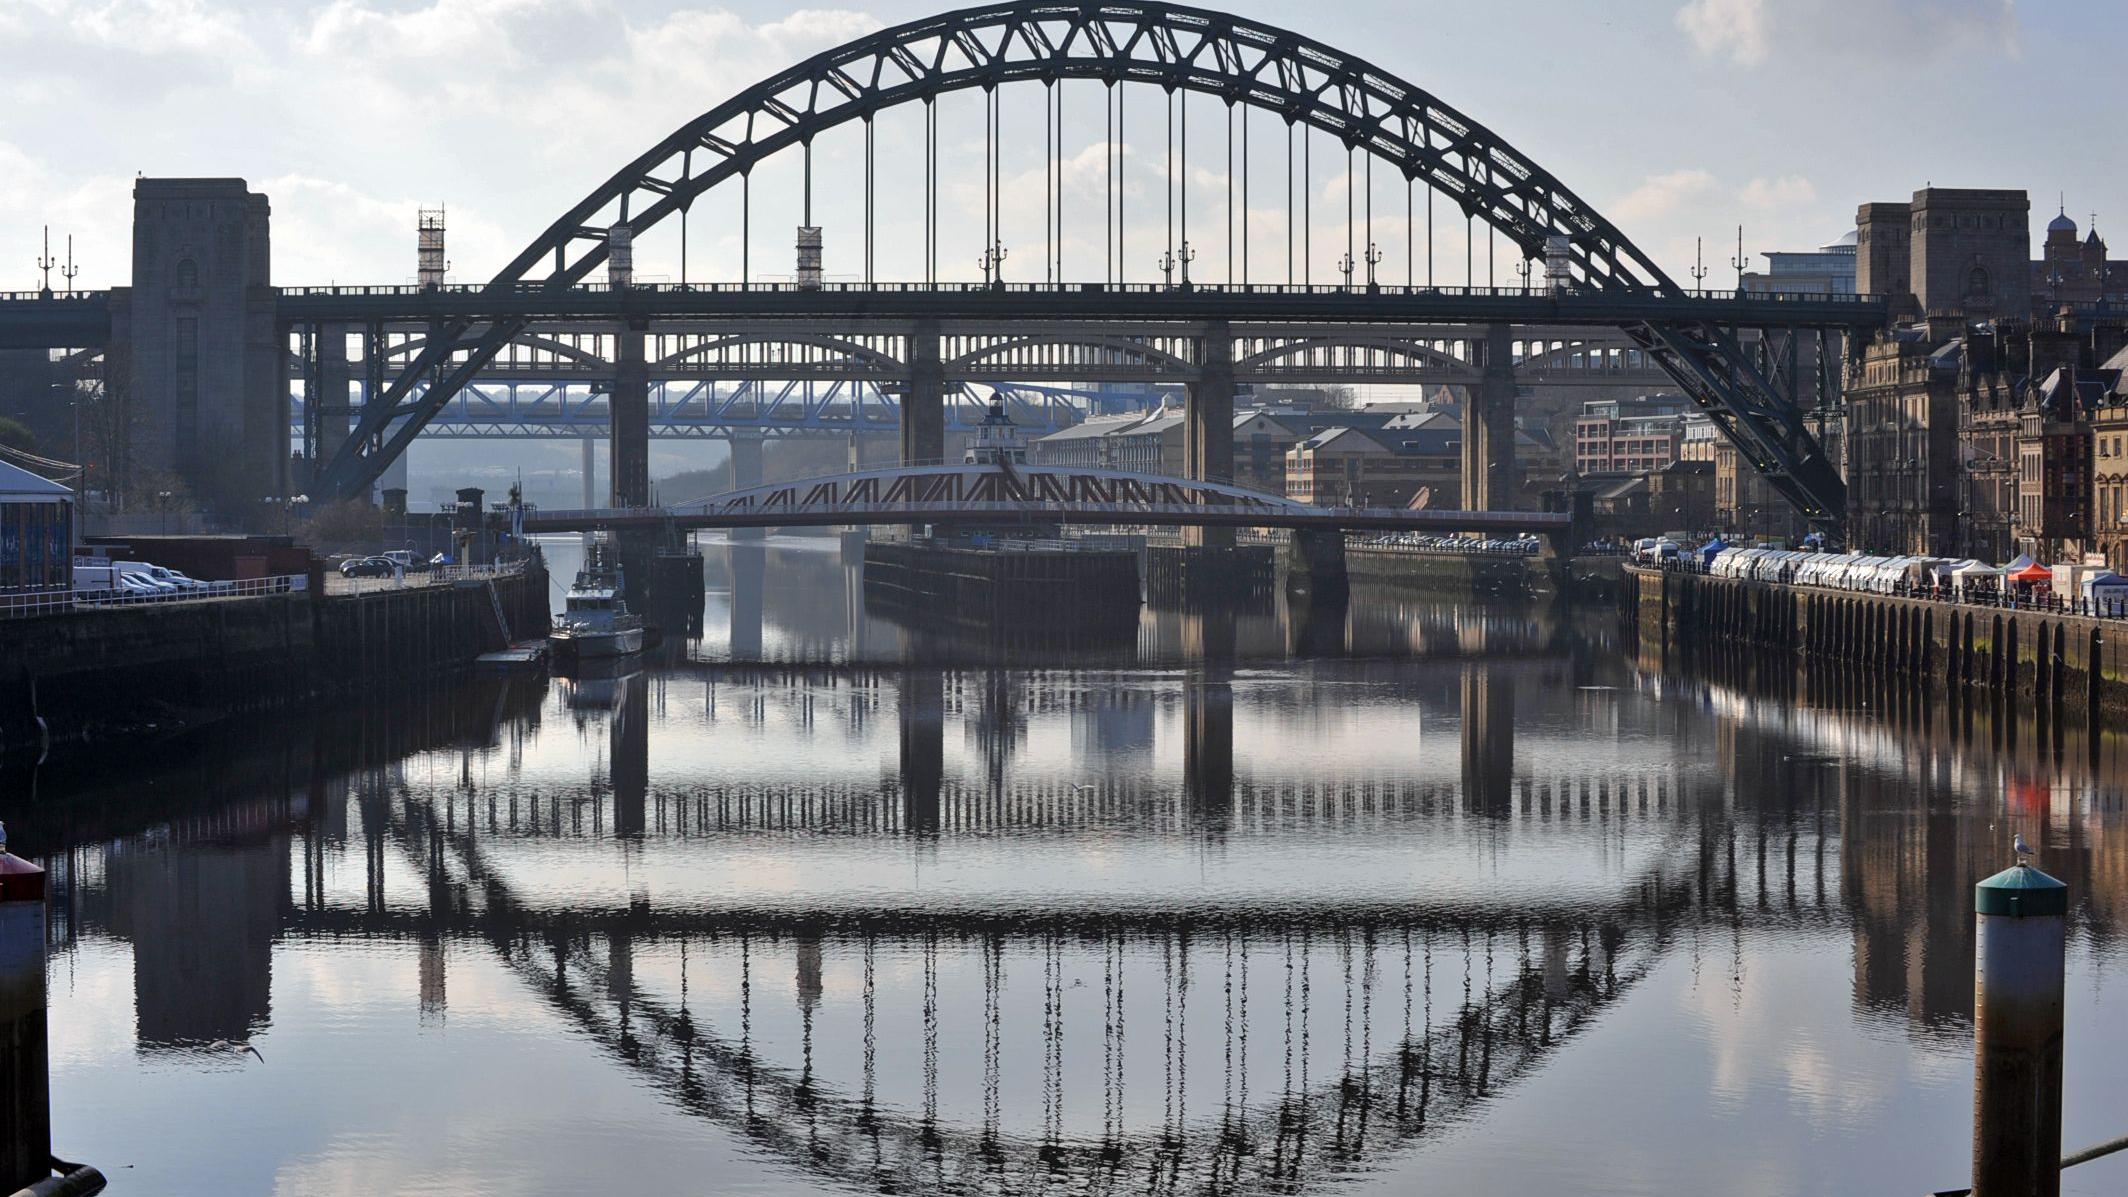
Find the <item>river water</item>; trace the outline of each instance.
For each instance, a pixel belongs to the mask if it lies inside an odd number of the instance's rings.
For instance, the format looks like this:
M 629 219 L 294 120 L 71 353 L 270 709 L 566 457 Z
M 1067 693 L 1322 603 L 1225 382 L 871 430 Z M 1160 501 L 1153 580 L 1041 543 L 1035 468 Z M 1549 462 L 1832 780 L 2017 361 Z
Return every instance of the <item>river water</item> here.
M 2071 1148 L 2128 1131 L 2128 973 L 2119 924 L 2128 896 L 2119 745 L 1861 685 L 1732 662 L 1668 669 L 1633 652 L 1610 611 L 1480 608 L 1361 593 L 1347 612 L 1153 611 L 1108 635 L 984 634 L 867 616 L 859 577 L 828 541 L 711 549 L 704 627 L 626 671 L 579 678 L 487 678 L 9 771 L 0 818 L 54 877 L 50 987 L 55 1150 L 103 1167 L 120 1193 L 442 1194 L 709 1193 L 1918 1193 L 1963 1183 L 1971 1089 L 1971 884 L 2003 864 L 2014 827 L 2073 888 L 2065 1135 Z M 2128 1164 L 2108 1160 L 2067 1174 L 2072 1194 L 2128 1190 Z

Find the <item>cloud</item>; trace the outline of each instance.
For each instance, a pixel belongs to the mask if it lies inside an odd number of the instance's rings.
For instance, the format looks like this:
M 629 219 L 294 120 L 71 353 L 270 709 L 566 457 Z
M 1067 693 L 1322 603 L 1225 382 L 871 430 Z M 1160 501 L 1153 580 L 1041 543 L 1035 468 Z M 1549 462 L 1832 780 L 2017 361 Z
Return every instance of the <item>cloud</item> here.
M 251 39 L 235 13 L 215 8 L 203 0 L 112 0 L 96 5 L 47 5 L 47 12 L 67 11 L 67 25 L 77 37 L 94 45 L 148 55 L 179 53 L 225 55 L 235 58 L 256 52 Z
M 1765 0 L 1693 0 L 1676 13 L 1676 24 L 1686 32 L 1702 55 L 1717 57 L 1726 55 L 1742 65 L 1754 65 L 1765 60 L 1768 50 Z
M 1788 175 L 1774 179 L 1756 178 L 1746 185 L 1741 196 L 1742 202 L 1748 207 L 1761 210 L 1782 210 L 1809 206 L 1817 201 L 1817 193 L 1813 184 L 1807 177 Z
M 1701 55 L 1752 68 L 1778 58 L 1873 58 L 1928 63 L 1954 51 L 1975 47 L 2016 56 L 2020 49 L 2020 25 L 2014 0 L 1779 0 L 1690 0 L 1676 11 L 1674 20 Z
M 1673 214 L 1688 204 L 1699 202 L 1714 193 L 1718 185 L 1714 176 L 1704 169 L 1685 169 L 1651 177 L 1607 208 L 1608 213 L 1614 220 L 1622 222 L 1654 222 Z

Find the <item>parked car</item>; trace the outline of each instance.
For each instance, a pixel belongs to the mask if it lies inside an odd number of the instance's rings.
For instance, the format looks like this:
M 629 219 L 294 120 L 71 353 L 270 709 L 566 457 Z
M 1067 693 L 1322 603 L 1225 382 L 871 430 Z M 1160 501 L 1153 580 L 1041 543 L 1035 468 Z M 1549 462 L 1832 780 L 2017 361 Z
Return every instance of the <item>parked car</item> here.
M 342 576 L 348 578 L 389 578 L 397 575 L 400 567 L 388 558 L 381 556 L 359 558 L 352 558 L 342 563 L 340 569 Z
M 151 565 L 143 572 L 150 578 L 173 586 L 180 591 L 191 592 L 205 592 L 213 588 L 208 583 L 193 579 L 179 571 L 160 566 Z

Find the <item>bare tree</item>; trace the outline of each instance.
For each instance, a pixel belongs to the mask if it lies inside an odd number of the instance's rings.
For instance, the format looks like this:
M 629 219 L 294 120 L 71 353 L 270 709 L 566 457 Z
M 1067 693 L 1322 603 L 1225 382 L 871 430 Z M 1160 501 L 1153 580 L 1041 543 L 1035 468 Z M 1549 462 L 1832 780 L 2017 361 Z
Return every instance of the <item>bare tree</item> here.
M 83 491 L 101 491 L 112 512 L 127 511 L 129 498 L 146 490 L 152 495 L 171 489 L 163 484 L 147 489 L 132 467 L 132 448 L 145 416 L 131 400 L 131 370 L 123 361 L 106 354 L 99 369 L 91 370 L 75 382 L 75 400 L 79 405 L 84 473 Z

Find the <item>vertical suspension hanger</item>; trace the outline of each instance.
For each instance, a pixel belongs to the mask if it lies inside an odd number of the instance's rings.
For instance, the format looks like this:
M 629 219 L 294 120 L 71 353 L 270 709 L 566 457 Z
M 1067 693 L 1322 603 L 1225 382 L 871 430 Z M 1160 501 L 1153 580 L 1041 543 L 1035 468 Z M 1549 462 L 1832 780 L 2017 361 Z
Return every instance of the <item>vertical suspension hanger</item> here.
M 1104 196 L 1105 236 L 1104 246 L 1106 282 L 1111 288 L 1117 283 L 1116 270 L 1116 194 L 1117 188 L 1115 88 L 1114 81 L 1106 81 L 1104 95 L 1104 113 L 1106 124 L 1106 138 L 1104 142 L 1104 155 L 1107 172 L 1107 184 Z
M 1117 252 L 1116 263 L 1117 281 L 1118 285 L 1127 285 L 1128 259 L 1125 251 L 1127 244 L 1127 177 L 1115 188 Z M 1118 86 L 1116 91 L 1117 134 L 1115 148 L 1119 176 L 1127 165 L 1124 155 L 1124 146 L 1127 140 L 1127 115 L 1126 104 L 1127 88 Z
M 1242 286 L 1248 287 L 1251 279 L 1250 258 L 1251 225 L 1250 214 L 1250 164 L 1251 160 L 1250 145 L 1251 106 L 1245 103 L 1241 107 L 1242 131 L 1242 175 L 1241 240 Z
M 1166 249 L 1163 259 L 1163 272 L 1167 281 L 1172 283 L 1172 268 L 1175 246 L 1175 134 L 1174 90 L 1169 88 L 1166 94 L 1165 172 L 1164 189 L 1166 208 Z
M 1285 177 L 1286 191 L 1286 208 L 1285 212 L 1287 284 L 1290 289 L 1296 284 L 1295 259 L 1294 181 L 1295 153 L 1295 121 L 1289 116 L 1287 120 L 1288 129 Z
M 1407 191 L 1407 210 L 1406 243 L 1407 271 L 1406 290 L 1415 288 L 1415 234 L 1416 230 L 1415 213 L 1415 183 L 1414 176 L 1406 171 Z
M 1055 207 L 1054 200 L 1059 165 L 1055 140 L 1055 111 L 1054 81 L 1045 77 L 1041 120 L 1043 127 L 1045 154 L 1044 184 L 1042 197 L 1044 226 L 1044 251 L 1043 276 L 1046 283 L 1054 283 L 1055 249 Z
M 876 230 L 875 137 L 874 113 L 866 112 L 864 119 L 865 184 L 864 229 L 864 270 L 866 287 L 874 286 L 876 260 L 875 237 Z

